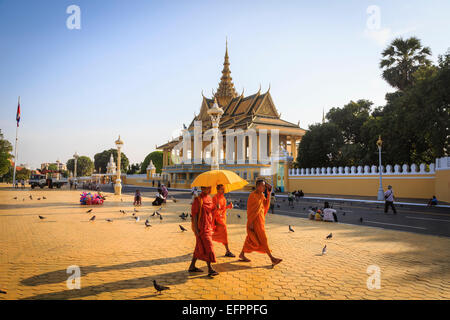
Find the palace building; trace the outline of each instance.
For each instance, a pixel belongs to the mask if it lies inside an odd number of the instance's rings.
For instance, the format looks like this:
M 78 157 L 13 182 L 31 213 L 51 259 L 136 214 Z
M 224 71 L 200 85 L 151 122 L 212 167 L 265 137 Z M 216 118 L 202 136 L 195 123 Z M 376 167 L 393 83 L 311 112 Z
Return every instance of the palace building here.
M 226 47 L 222 75 L 217 89 L 211 98 L 205 97 L 202 91 L 202 99 L 199 114 L 195 115 L 190 124 L 185 130 L 193 137 L 195 122 L 201 120 L 202 128 L 202 133 L 212 128 L 212 120 L 207 111 L 214 107 L 220 107 L 223 111 L 218 128 L 223 138 L 223 143 L 219 158 L 220 168 L 234 171 L 249 182 L 248 188 L 252 188 L 257 177 L 264 176 L 271 180 L 273 184 L 283 190 L 287 177 L 287 171 L 297 155 L 298 145 L 306 131 L 297 124 L 281 119 L 281 116 L 274 104 L 269 88 L 266 92 L 261 92 L 261 87 L 255 94 L 247 96 L 237 93 L 231 77 L 230 65 L 227 44 Z M 161 175 L 153 178 L 162 181 L 174 188 L 188 188 L 197 175 L 211 168 L 206 159 L 211 156 L 211 152 L 201 151 L 201 161 L 177 162 L 173 160 L 180 157 L 186 151 L 185 158 L 194 159 L 194 150 L 177 150 L 176 146 L 181 143 L 183 136 L 174 139 L 156 148 L 163 151 L 163 167 Z M 272 134 L 273 130 L 278 130 L 278 141 L 281 155 L 277 170 L 269 170 L 272 163 L 260 159 L 260 146 L 267 146 L 267 155 L 269 159 L 273 159 L 271 152 L 273 148 Z M 226 146 L 226 132 L 230 129 L 256 132 L 256 136 L 248 135 L 240 139 L 234 139 L 234 146 Z M 232 163 L 225 161 L 227 150 L 231 150 L 233 159 Z M 209 145 L 212 141 L 202 141 L 202 149 Z M 148 171 L 147 180 L 151 183 L 153 175 Z M 262 143 L 260 136 L 267 142 Z M 194 146 L 193 139 L 190 145 Z

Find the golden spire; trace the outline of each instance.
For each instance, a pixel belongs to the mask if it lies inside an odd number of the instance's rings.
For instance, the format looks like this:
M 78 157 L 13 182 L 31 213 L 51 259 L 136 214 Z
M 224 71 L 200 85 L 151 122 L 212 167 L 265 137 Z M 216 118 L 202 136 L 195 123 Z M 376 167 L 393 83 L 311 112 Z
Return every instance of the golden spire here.
M 218 88 L 214 96 L 218 101 L 220 105 L 225 106 L 234 98 L 238 95 L 235 89 L 232 81 L 231 72 L 229 67 L 230 65 L 228 53 L 228 49 L 227 40 L 226 41 L 226 50 L 224 60 L 221 80 Z
M 323 113 L 322 120 L 322 124 L 325 123 L 325 118 L 324 107 L 323 109 Z

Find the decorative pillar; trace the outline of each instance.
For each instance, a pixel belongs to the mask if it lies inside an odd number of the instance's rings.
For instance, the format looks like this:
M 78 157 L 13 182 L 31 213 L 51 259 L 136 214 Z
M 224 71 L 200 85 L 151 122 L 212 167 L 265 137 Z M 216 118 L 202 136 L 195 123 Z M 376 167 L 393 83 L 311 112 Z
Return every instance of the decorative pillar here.
M 216 97 L 214 103 L 213 107 L 208 110 L 208 115 L 210 115 L 212 127 L 214 132 L 213 139 L 213 145 L 211 149 L 211 153 L 212 158 L 211 165 L 211 170 L 219 170 L 219 155 L 220 153 L 218 137 L 219 131 L 219 125 L 220 119 L 224 112 L 218 105 L 217 102 Z
M 120 134 L 118 140 L 115 141 L 115 143 L 117 147 L 118 152 L 117 169 L 117 173 L 116 182 L 114 187 L 115 191 L 115 195 L 121 195 L 121 191 L 122 187 L 121 182 L 121 147 L 123 146 L 123 142 L 120 138 Z
M 379 187 L 377 197 L 378 200 L 384 200 L 384 193 L 382 185 L 382 170 L 381 153 L 382 143 L 381 136 L 379 136 L 379 138 L 376 144 L 377 144 L 379 153 Z
M 76 151 L 74 155 L 73 154 L 74 160 L 74 182 L 78 181 L 77 180 L 77 160 L 79 157 L 79 156 Z

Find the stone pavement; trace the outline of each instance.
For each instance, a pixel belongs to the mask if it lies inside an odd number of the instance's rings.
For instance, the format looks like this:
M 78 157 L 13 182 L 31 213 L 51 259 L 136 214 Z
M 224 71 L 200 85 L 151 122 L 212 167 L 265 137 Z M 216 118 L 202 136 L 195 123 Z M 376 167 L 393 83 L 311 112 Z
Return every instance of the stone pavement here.
M 450 239 L 446 238 L 360 226 L 310 221 L 306 219 L 268 214 L 266 224 L 270 246 L 275 256 L 285 260 L 273 269 L 267 256 L 256 253 L 247 255 L 253 261 L 248 264 L 224 257 L 225 249 L 215 242 L 217 261 L 214 268 L 221 274 L 213 279 L 207 276 L 205 263 L 199 260 L 198 265 L 205 273 L 192 275 L 187 272 L 195 242 L 189 221 L 181 221 L 178 215 L 189 210 L 189 201 L 183 200 L 168 203 L 162 210 L 163 222 L 156 217 L 151 218 L 152 227 L 144 228 L 144 220 L 154 211 L 148 198 L 144 198 L 140 210 L 141 221 L 135 222 L 132 218 L 132 195 L 119 197 L 109 194 L 103 206 L 82 206 L 78 204 L 80 191 L 56 190 L 15 190 L 0 184 L 0 288 L 8 293 L 0 295 L 0 299 L 450 299 Z M 238 256 L 245 237 L 246 216 L 244 211 L 235 209 L 229 212 L 228 223 L 230 248 Z M 73 264 L 81 268 L 81 289 L 69 290 L 66 284 L 68 277 L 67 268 Z M 367 267 L 374 264 L 380 268 L 381 288 L 369 290 Z M 171 288 L 160 295 L 155 293 L 152 279 Z M 328 251 L 323 257 L 320 252 L 326 243 Z M 179 223 L 188 228 L 187 232 L 180 232 Z M 97 216 L 95 222 L 88 222 L 93 213 Z M 295 230 L 294 234 L 288 231 L 289 223 Z M 333 240 L 324 240 L 331 231 Z M 119 209 L 127 210 L 127 215 L 120 214 Z M 39 220 L 38 215 L 46 216 L 46 220 Z M 113 219 L 113 223 L 105 222 L 107 218 Z M 92 214 L 85 213 L 93 207 Z M 44 195 L 47 199 L 36 200 Z

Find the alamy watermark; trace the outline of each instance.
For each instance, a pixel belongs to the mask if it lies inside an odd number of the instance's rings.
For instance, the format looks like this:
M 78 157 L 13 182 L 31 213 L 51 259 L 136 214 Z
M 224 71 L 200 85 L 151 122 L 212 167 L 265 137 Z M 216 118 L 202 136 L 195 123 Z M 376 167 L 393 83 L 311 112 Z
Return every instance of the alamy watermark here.
M 66 284 L 68 289 L 70 290 L 77 289 L 81 289 L 81 271 L 79 266 L 76 265 L 72 265 L 67 268 L 66 273 L 71 275 L 67 278 Z
M 66 27 L 70 30 L 77 29 L 81 29 L 81 10 L 79 6 L 77 5 L 71 5 L 67 7 L 66 12 L 66 13 L 71 15 L 66 19 Z
M 380 289 L 381 289 L 381 269 L 379 266 L 375 265 L 369 265 L 366 271 L 369 276 L 366 282 L 367 287 L 369 290 Z

